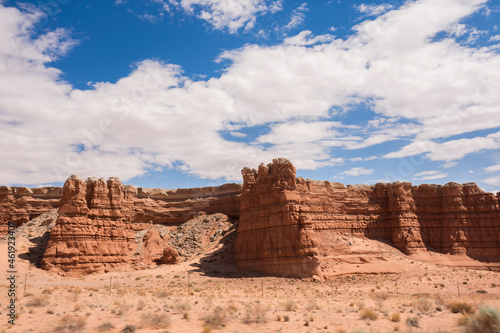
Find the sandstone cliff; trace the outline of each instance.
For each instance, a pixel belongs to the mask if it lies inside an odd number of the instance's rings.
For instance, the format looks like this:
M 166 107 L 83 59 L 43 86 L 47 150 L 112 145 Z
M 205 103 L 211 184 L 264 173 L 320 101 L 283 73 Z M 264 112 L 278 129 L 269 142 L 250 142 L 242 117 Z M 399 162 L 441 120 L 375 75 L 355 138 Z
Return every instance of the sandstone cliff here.
M 14 187 L 0 186 L 0 236 L 7 234 L 7 224 L 9 220 L 19 226 L 33 219 L 58 207 L 60 198 L 62 193 L 62 189 L 57 187 L 32 188 L 22 187 Z
M 239 195 L 241 186 L 237 184 L 227 184 L 222 186 L 197 189 L 163 190 L 135 188 L 131 186 L 123 186 L 117 178 L 110 178 L 107 182 L 103 179 L 91 178 L 84 180 L 72 175 L 65 183 L 59 203 L 58 217 L 55 226 L 51 231 L 48 244 L 40 264 L 43 269 L 74 275 L 86 274 L 94 272 L 129 269 L 134 267 L 143 268 L 158 264 L 174 264 L 180 260 L 180 255 L 171 245 L 170 228 L 175 228 L 200 214 L 208 214 L 219 212 L 238 217 Z
M 338 183 L 297 178 L 295 167 L 287 159 L 276 159 L 268 165 L 261 164 L 257 170 L 246 168 L 242 170 L 244 184 L 227 184 L 217 187 L 171 190 L 138 188 L 128 185 L 124 186 L 117 178 L 83 180 L 75 176 L 69 178 L 62 189 L 49 187 L 38 189 L 0 186 L 0 233 L 5 233 L 7 221 L 13 221 L 18 225 L 59 207 L 56 225 L 52 228 L 41 266 L 45 269 L 77 275 L 99 271 L 147 267 L 161 263 L 171 264 L 191 258 L 230 229 L 231 221 L 239 218 L 234 255 L 240 270 L 251 270 L 271 275 L 303 277 L 316 275 L 321 277 L 321 266 L 327 259 L 338 255 L 341 250 L 335 240 L 353 236 L 377 239 L 392 245 L 406 254 L 420 254 L 429 251 L 454 255 L 465 255 L 483 262 L 500 262 L 500 197 L 483 191 L 474 184 L 418 185 L 404 182 L 370 185 L 345 185 Z M 203 216 L 222 212 L 226 218 L 216 215 L 207 219 Z
M 406 254 L 432 250 L 453 254 L 464 254 L 482 261 L 500 261 L 500 211 L 499 198 L 491 193 L 485 193 L 474 184 L 419 185 L 413 186 L 405 181 L 386 184 L 346 186 L 336 183 L 295 178 L 295 168 L 287 159 L 276 159 L 266 167 L 262 163 L 257 170 L 243 169 L 244 184 L 241 199 L 241 215 L 235 252 L 235 257 L 240 268 L 253 270 L 266 274 L 286 276 L 306 276 L 319 275 L 318 253 L 328 252 L 329 244 L 322 241 L 328 237 L 317 238 L 314 234 L 322 233 L 350 234 L 389 242 Z
M 301 214 L 300 207 L 301 199 L 298 192 L 295 167 L 288 160 L 276 159 L 267 166 L 260 164 L 258 171 L 246 168 L 242 171 L 244 183 L 241 199 L 241 212 L 235 249 L 235 258 L 239 267 L 243 270 L 254 270 L 264 274 L 300 277 L 305 277 L 320 273 L 316 256 L 316 241 L 312 227 L 306 215 Z

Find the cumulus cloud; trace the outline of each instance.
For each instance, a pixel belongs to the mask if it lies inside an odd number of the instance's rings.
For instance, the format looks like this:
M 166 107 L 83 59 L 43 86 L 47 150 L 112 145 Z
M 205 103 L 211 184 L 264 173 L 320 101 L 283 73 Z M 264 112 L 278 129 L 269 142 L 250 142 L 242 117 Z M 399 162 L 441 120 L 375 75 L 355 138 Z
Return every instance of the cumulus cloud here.
M 351 176 L 372 175 L 375 170 L 373 169 L 367 169 L 360 167 L 354 167 L 354 168 L 341 172 L 340 174 Z
M 372 20 L 363 21 L 354 28 L 354 34 L 345 39 L 317 36 L 305 31 L 275 46 L 248 45 L 239 49 L 226 51 L 220 56 L 230 63 L 220 77 L 195 81 L 183 76 L 180 66 L 149 60 L 137 63 L 132 73 L 114 83 L 98 82 L 89 90 L 78 90 L 62 80 L 61 71 L 48 65 L 54 59 L 67 53 L 75 44 L 64 29 L 34 38 L 30 33 L 41 14 L 0 6 L 0 119 L 2 168 L 0 183 L 46 183 L 64 180 L 71 172 L 86 176 L 119 176 L 125 180 L 159 168 L 176 168 L 199 177 L 239 180 L 241 167 L 255 165 L 278 156 L 288 156 L 300 168 L 309 169 L 342 164 L 345 160 L 336 153 L 341 149 L 362 149 L 392 140 L 405 140 L 409 143 L 399 150 L 385 154 L 386 159 L 423 154 L 430 159 L 450 162 L 476 152 L 500 148 L 500 132 L 463 139 L 449 139 L 455 135 L 496 128 L 500 122 L 498 107 L 500 103 L 500 57 L 495 49 L 473 47 L 450 37 L 435 39 L 436 34 L 448 31 L 463 19 L 480 9 L 485 0 L 421 0 L 409 2 Z M 232 6 L 232 1 L 184 0 L 176 3 L 197 16 L 207 11 L 205 19 L 217 28 L 225 27 L 233 32 L 248 25 L 259 12 L 269 9 L 271 3 L 257 0 L 239 1 Z M 336 116 L 357 112 L 357 105 L 367 105 L 376 115 L 368 126 L 346 126 Z M 241 140 L 246 129 L 255 126 L 269 128 L 252 142 Z M 367 174 L 372 169 L 354 168 L 351 173 Z M 235 140 L 224 137 L 220 133 L 231 133 Z
M 449 175 L 446 173 L 434 170 L 430 170 L 432 171 L 426 171 L 415 174 L 414 179 L 417 180 L 428 180 L 439 179 L 447 177 Z
M 393 8 L 393 6 L 389 4 L 373 5 L 361 4 L 357 6 L 356 7 L 356 8 L 359 12 L 367 15 L 368 16 L 377 16 L 384 13 Z
M 498 165 L 489 166 L 491 167 L 486 167 L 485 170 L 489 172 L 498 171 L 500 171 L 500 164 L 496 164 Z
M 182 8 L 186 12 L 195 15 L 201 19 L 206 21 L 216 29 L 226 29 L 232 33 L 236 33 L 239 29 L 244 28 L 248 29 L 253 27 L 257 16 L 267 13 L 273 13 L 282 10 L 282 1 L 251 0 L 169 0 L 169 3 Z
M 486 179 L 481 180 L 485 183 L 490 184 L 488 185 L 500 186 L 500 176 L 493 176 L 495 177 L 491 177 Z

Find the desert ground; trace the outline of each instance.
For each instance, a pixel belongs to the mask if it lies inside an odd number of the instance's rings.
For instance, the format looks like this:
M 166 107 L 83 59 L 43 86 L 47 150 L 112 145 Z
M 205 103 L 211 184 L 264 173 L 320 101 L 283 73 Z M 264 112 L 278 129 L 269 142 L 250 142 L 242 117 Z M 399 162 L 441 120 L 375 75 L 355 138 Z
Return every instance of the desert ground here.
M 164 265 L 138 270 L 89 275 L 76 278 L 66 277 L 37 268 L 30 256 L 30 248 L 34 243 L 36 231 L 25 228 L 17 237 L 17 317 L 15 326 L 8 324 L 7 297 L 9 287 L 4 275 L 1 285 L 0 332 L 256 332 L 463 332 L 466 327 L 470 328 L 472 320 L 484 316 L 484 311 L 500 307 L 500 271 L 482 269 L 481 264 L 464 257 L 457 258 L 438 254 L 408 257 L 386 243 L 345 235 L 337 235 L 332 241 L 333 246 L 348 248 L 337 255 L 329 250 L 331 258 L 323 258 L 326 280 L 267 277 L 238 272 L 231 258 L 231 248 L 220 243 L 187 262 L 172 266 Z M 0 246 L 2 255 L 1 272 L 7 272 L 7 244 L 3 240 Z

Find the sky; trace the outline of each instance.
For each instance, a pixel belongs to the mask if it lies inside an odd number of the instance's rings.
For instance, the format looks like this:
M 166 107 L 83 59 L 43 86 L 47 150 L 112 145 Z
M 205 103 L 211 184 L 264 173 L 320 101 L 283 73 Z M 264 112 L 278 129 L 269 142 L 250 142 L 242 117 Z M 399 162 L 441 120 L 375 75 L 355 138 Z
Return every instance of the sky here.
M 287 157 L 296 167 L 298 176 L 347 184 L 371 184 L 398 181 L 439 184 L 476 182 L 484 191 L 500 191 L 500 2 L 481 0 L 343 1 L 245 0 L 138 0 L 92 1 L 58 0 L 21 2 L 0 0 L 0 184 L 16 186 L 60 186 L 72 173 L 84 177 L 119 177 L 123 183 L 144 187 L 173 188 L 211 186 L 241 181 L 241 168 L 270 163 L 274 157 Z

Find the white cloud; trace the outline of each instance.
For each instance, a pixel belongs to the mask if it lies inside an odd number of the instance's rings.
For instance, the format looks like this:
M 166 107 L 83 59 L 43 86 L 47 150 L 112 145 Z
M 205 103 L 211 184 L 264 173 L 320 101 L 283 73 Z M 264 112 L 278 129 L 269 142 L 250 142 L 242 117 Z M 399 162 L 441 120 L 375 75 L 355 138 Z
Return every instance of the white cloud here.
M 444 168 L 450 168 L 454 167 L 458 165 L 458 162 L 452 161 L 453 162 L 448 162 L 441 166 Z
M 152 24 L 155 24 L 162 20 L 163 16 L 163 12 L 158 15 L 153 15 L 145 13 L 146 14 L 144 14 L 137 15 L 140 19 L 148 22 Z
M 295 36 L 289 37 L 284 40 L 284 45 L 310 45 L 327 43 L 333 41 L 335 37 L 331 35 L 325 35 L 313 36 L 311 31 L 305 30 Z
M 439 179 L 444 178 L 448 176 L 448 174 L 443 172 L 433 170 L 431 171 L 426 171 L 415 174 L 414 179 L 417 180 L 428 180 Z
M 368 16 L 377 16 L 384 13 L 393 8 L 393 6 L 389 4 L 373 5 L 359 4 L 356 8 L 359 12 L 367 15 Z
M 493 36 L 488 40 L 491 41 L 500 41 L 500 35 L 499 36 L 498 34 Z
M 489 172 L 500 171 L 500 164 L 496 164 L 498 165 L 489 166 L 491 167 L 486 167 L 485 170 Z
M 500 186 L 500 176 L 495 176 L 483 180 L 481 181 L 487 184 L 496 186 Z
M 304 21 L 306 16 L 305 12 L 308 11 L 307 4 L 308 3 L 303 3 L 293 11 L 289 22 L 284 28 L 286 30 L 291 30 L 303 24 Z
M 435 41 L 436 34 L 447 31 L 480 8 L 484 0 L 422 0 L 410 2 L 381 16 L 358 24 L 353 35 L 345 39 L 330 39 L 304 32 L 279 45 L 271 46 L 248 45 L 240 49 L 227 51 L 220 56 L 231 61 L 220 77 L 194 81 L 183 76 L 181 67 L 150 60 L 138 63 L 132 73 L 115 83 L 98 82 L 89 90 L 81 91 L 62 81 L 60 71 L 47 65 L 54 59 L 64 55 L 75 44 L 64 29 L 33 39 L 29 34 L 40 14 L 0 6 L 0 128 L 1 184 L 24 183 L 45 183 L 61 181 L 71 173 L 87 176 L 118 176 L 126 180 L 152 169 L 177 166 L 186 172 L 201 177 L 240 180 L 240 167 L 256 165 L 278 156 L 287 156 L 300 168 L 316 168 L 344 163 L 334 149 L 360 149 L 396 139 L 410 140 L 408 145 L 384 156 L 394 158 L 423 154 L 432 160 L 453 161 L 475 152 L 500 148 L 500 133 L 457 140 L 449 136 L 498 127 L 500 98 L 500 55 L 489 47 L 477 48 L 458 43 L 451 37 Z M 205 18 L 217 28 L 235 31 L 246 26 L 263 10 L 269 10 L 270 2 L 245 0 L 232 7 L 230 1 L 184 1 L 177 4 L 199 16 L 203 10 L 211 15 Z M 377 114 L 368 126 L 347 127 L 333 120 L 337 114 L 355 112 L 355 105 L 368 102 Z M 272 130 L 250 143 L 227 141 L 219 133 L 232 133 L 237 137 L 242 130 L 256 125 L 267 126 Z
M 372 175 L 371 174 L 376 170 L 370 169 L 366 169 L 362 167 L 355 167 L 353 168 L 340 173 L 341 174 L 351 176 Z
M 278 1 L 258 0 L 169 0 L 169 3 L 180 7 L 186 12 L 195 15 L 201 19 L 206 21 L 216 29 L 222 30 L 226 28 L 230 33 L 235 33 L 242 28 L 250 29 L 254 24 L 257 16 L 270 12 L 275 13 L 282 10 L 282 0 Z

